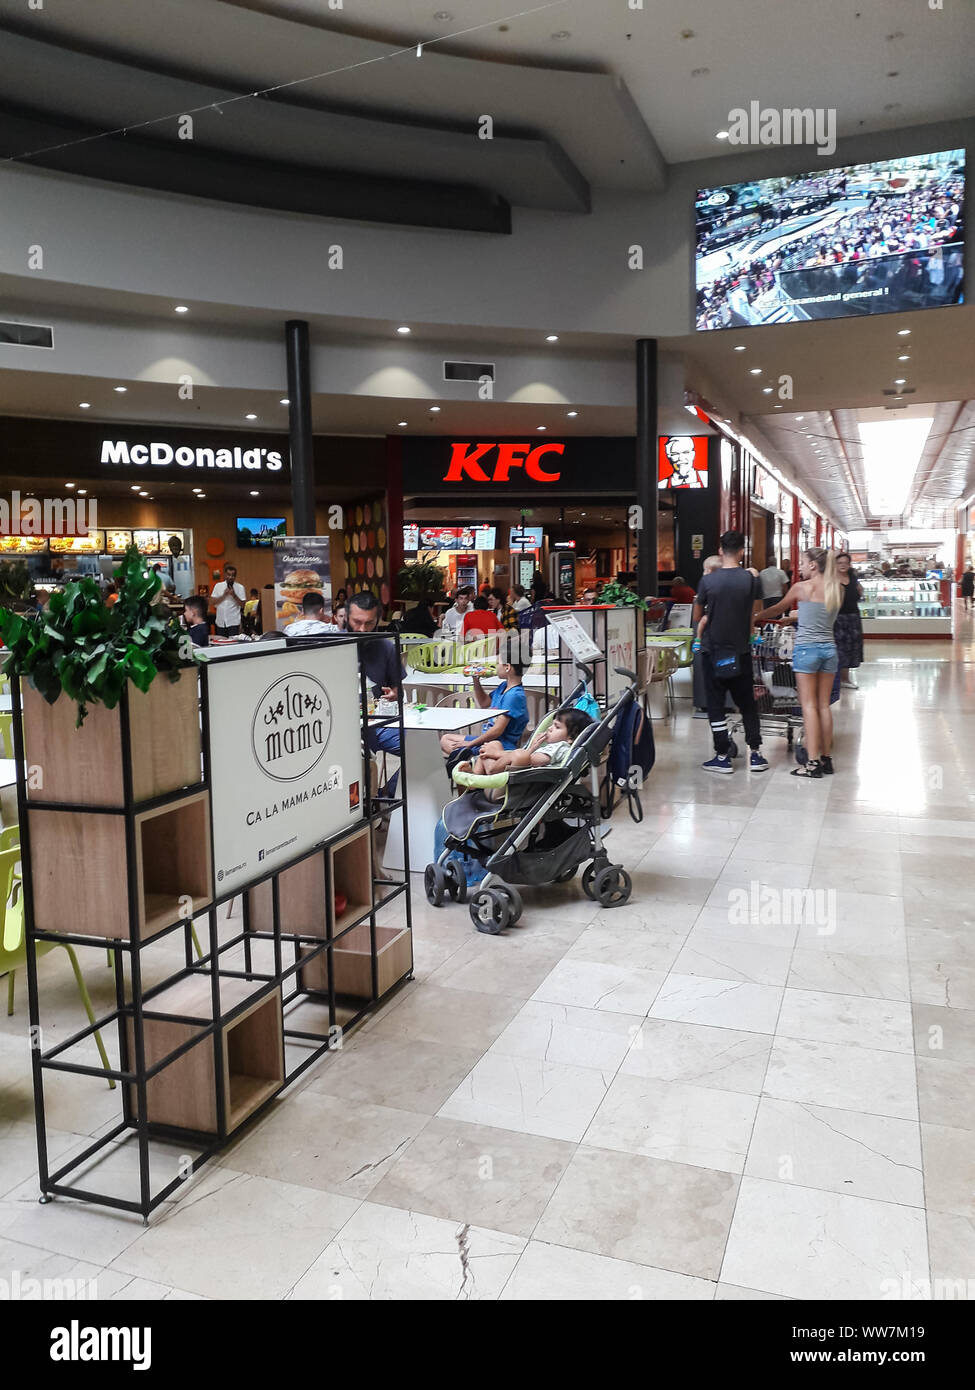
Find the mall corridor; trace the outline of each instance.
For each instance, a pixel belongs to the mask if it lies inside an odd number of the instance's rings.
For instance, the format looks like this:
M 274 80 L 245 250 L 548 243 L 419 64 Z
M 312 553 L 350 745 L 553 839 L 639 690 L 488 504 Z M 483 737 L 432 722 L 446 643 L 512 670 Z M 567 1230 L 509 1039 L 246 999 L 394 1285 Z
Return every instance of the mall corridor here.
M 658 754 L 640 827 L 617 812 L 610 843 L 635 880 L 631 905 L 600 912 L 575 885 L 526 891 L 523 924 L 495 938 L 476 933 L 464 908 L 431 909 L 415 891 L 416 978 L 275 1105 L 145 1229 L 137 1218 L 62 1202 L 37 1206 L 31 1088 L 23 1067 L 23 1019 L 4 1019 L 0 1239 L 3 1262 L 52 1277 L 97 1278 L 99 1297 L 421 1298 L 474 1299 L 902 1299 L 946 1296 L 944 1280 L 964 1289 L 975 1271 L 974 1145 L 975 977 L 967 944 L 973 921 L 966 883 L 975 837 L 975 682 L 970 618 L 956 643 L 870 643 L 857 692 L 845 692 L 837 718 L 836 775 L 813 786 L 791 779 L 784 740 L 767 743 L 771 775 L 710 779 L 698 769 L 707 726 L 684 716 L 656 723 Z M 99 1109 L 68 1086 L 50 1088 L 47 1121 L 59 1155 L 80 1147 L 100 1128 Z M 67 967 L 58 963 L 45 978 L 67 1013 L 78 1008 Z M 102 1161 L 135 1175 L 131 1149 Z M 156 1162 L 177 1162 L 176 1151 L 154 1144 Z M 109 1114 L 109 1091 L 90 1095 Z

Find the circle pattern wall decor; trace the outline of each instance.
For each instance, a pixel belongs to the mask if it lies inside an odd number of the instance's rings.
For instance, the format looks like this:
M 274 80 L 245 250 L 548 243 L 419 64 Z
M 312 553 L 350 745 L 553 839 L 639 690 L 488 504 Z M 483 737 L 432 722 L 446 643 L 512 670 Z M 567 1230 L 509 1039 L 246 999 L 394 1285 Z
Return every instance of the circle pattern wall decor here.
M 218 557 L 225 553 L 225 544 L 223 540 L 217 537 L 209 537 L 205 544 L 206 553 L 211 556 Z

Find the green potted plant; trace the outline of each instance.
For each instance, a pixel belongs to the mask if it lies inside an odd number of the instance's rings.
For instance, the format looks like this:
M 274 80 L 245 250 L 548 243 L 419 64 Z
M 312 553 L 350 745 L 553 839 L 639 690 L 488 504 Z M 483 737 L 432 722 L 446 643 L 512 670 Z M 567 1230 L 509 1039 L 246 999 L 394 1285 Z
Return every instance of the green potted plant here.
M 22 559 L 13 559 L 0 562 L 0 606 L 22 611 L 31 605 L 34 593 L 33 586 L 27 562 Z
M 443 599 L 445 591 L 445 571 L 429 557 L 423 556 L 419 560 L 404 565 L 400 570 L 397 577 L 397 595 L 403 600 L 437 602 Z
M 646 611 L 647 603 L 630 587 L 614 580 L 604 584 L 599 594 L 598 603 L 620 607 L 631 607 Z
M 159 672 L 176 681 L 182 667 L 193 663 L 193 646 L 176 621 L 154 603 L 162 583 L 132 545 L 114 573 L 120 596 L 114 606 L 108 606 L 94 576 L 83 576 L 52 591 L 47 607 L 35 617 L 22 617 L 7 607 L 0 608 L 0 637 L 10 652 L 3 666 L 4 673 L 25 677 L 50 705 L 64 693 L 77 704 L 76 728 L 81 726 L 92 703 L 115 709 L 127 680 L 145 693 Z

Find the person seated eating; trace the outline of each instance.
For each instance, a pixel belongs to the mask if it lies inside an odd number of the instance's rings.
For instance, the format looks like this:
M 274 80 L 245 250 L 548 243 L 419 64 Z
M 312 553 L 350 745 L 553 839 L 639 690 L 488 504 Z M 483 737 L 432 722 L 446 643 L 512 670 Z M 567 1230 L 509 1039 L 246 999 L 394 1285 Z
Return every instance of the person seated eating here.
M 473 691 L 478 707 L 494 711 L 494 717 L 484 721 L 480 732 L 465 735 L 458 733 L 445 733 L 441 739 L 441 751 L 448 757 L 466 747 L 477 750 L 487 743 L 499 742 L 504 750 L 516 750 L 528 724 L 528 706 L 522 683 L 523 665 L 518 659 L 508 659 L 509 653 L 504 650 L 497 661 L 497 674 L 501 681 L 490 696 L 482 687 L 480 673 L 473 673 Z M 511 642 L 512 650 L 517 652 L 517 643 Z
M 506 749 L 499 740 L 482 745 L 479 758 L 471 762 L 457 764 L 458 768 L 482 775 L 534 767 L 560 766 L 568 759 L 573 743 L 592 721 L 589 715 L 578 709 L 569 709 L 556 714 L 546 732 L 532 738 L 526 748 Z
M 474 601 L 472 610 L 465 614 L 462 625 L 462 639 L 465 644 L 486 637 L 489 633 L 504 631 L 503 624 L 491 609 L 488 599 L 480 594 Z

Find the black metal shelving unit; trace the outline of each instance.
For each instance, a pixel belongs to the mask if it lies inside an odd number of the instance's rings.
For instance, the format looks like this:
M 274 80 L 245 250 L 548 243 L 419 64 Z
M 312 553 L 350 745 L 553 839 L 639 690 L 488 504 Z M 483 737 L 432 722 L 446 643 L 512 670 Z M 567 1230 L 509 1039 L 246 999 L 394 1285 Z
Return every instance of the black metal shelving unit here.
M 366 677 L 359 661 L 362 741 L 362 819 L 261 876 L 212 896 L 204 911 L 176 917 L 144 937 L 140 929 L 140 892 L 136 850 L 137 815 L 161 806 L 172 806 L 211 789 L 209 680 L 206 662 L 199 667 L 203 774 L 198 782 L 150 800 L 134 800 L 128 686 L 119 705 L 124 804 L 110 807 L 44 800 L 28 794 L 20 681 L 11 681 L 24 894 L 31 1047 L 41 1202 L 63 1196 L 140 1214 L 145 1219 L 293 1081 L 341 1043 L 342 1036 L 413 974 L 405 757 L 401 757 L 398 796 L 391 798 L 371 794 L 366 733 L 368 727 L 397 726 L 403 749 L 402 703 L 396 717 L 369 716 Z M 120 816 L 125 826 L 128 939 L 38 929 L 35 924 L 29 816 L 50 812 Z M 45 1048 L 35 946 L 41 942 L 57 942 L 110 953 L 114 969 L 115 1007 L 55 1046 Z M 51 1072 L 114 1081 L 120 1086 L 121 1117 L 81 1151 L 51 1168 L 45 1113 L 44 1082 Z M 226 1089 L 232 1029 L 274 998 L 280 1011 L 280 1074 L 269 1078 L 257 1103 L 235 1123 Z M 208 1041 L 211 1051 L 213 1129 L 163 1123 L 151 1119 L 150 1085 Z M 365 830 L 369 843 L 369 901 L 334 933 L 333 853 Z M 325 936 L 298 929 L 282 918 L 281 881 L 285 874 L 321 855 Z M 96 1190 L 76 1180 L 79 1172 L 122 1139 L 139 1146 L 139 1198 Z M 335 987 L 336 961 L 345 943 L 368 922 L 372 987 L 368 997 L 345 995 Z M 378 938 L 386 912 L 402 898 L 409 966 L 380 993 Z M 399 878 L 381 877 L 373 860 L 374 828 L 385 816 L 402 809 L 406 867 Z M 143 955 L 180 932 L 183 938 L 183 965 L 152 986 L 143 989 Z M 117 1028 L 119 1065 L 112 1068 L 71 1060 L 69 1054 L 97 1031 Z M 182 1148 L 177 1174 L 153 1189 L 150 1145 L 156 1140 Z M 208 1003 L 191 1010 L 168 1010 L 161 996 L 184 983 L 208 985 Z M 191 1033 L 151 1059 L 147 1055 L 147 1025 Z M 220 941 L 218 910 L 241 895 L 243 928 Z M 268 883 L 271 890 L 271 929 L 252 926 L 252 895 Z M 394 639 L 400 657 L 398 636 L 371 634 L 300 641 L 303 648 Z M 261 660 L 281 653 L 281 646 L 255 646 L 221 660 Z M 324 963 L 327 988 L 309 988 L 301 977 L 316 960 Z M 289 1017 L 311 1004 L 322 1023 L 318 1029 L 289 1024 Z M 207 948 L 194 959 L 192 926 L 206 916 Z M 208 847 L 210 883 L 215 888 L 213 836 Z M 306 1054 L 288 1064 L 288 1048 Z

